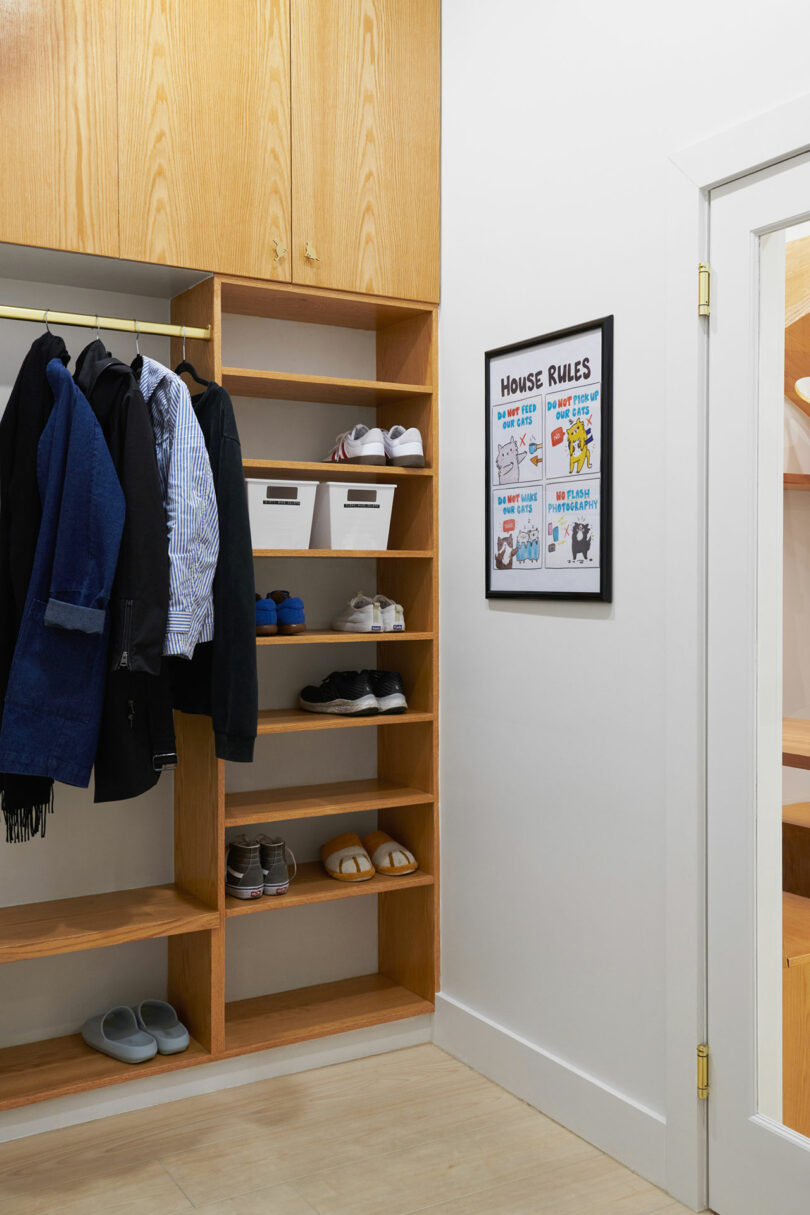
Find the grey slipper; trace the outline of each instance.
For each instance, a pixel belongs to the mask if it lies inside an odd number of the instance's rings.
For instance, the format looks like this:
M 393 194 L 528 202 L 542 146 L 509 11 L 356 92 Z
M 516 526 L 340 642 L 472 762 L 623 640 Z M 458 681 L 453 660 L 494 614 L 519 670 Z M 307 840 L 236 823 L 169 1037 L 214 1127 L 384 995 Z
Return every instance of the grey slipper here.
M 82 1027 L 82 1036 L 86 1044 L 96 1050 L 122 1062 L 135 1064 L 150 1060 L 157 1054 L 158 1047 L 154 1037 L 140 1028 L 132 1009 L 126 1006 L 115 1006 L 105 1013 L 89 1018 Z
M 188 1031 L 179 1020 L 173 1007 L 167 1002 L 154 999 L 148 999 L 143 1001 L 132 1010 L 136 1018 L 138 1026 L 154 1038 L 159 1052 L 164 1055 L 178 1053 L 187 1049 L 190 1043 L 190 1037 Z

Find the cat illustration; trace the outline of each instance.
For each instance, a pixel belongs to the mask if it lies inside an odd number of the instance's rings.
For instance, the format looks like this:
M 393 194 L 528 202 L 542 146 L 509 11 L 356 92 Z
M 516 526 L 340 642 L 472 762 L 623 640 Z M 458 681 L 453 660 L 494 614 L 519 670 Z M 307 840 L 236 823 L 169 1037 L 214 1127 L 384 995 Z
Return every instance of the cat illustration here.
M 578 523 L 573 524 L 571 547 L 572 561 L 575 561 L 581 557 L 583 562 L 589 559 L 588 555 L 592 541 L 591 529 L 589 523 Z
M 539 561 L 540 555 L 540 535 L 539 530 L 535 525 L 528 529 L 527 535 L 528 549 L 529 550 L 528 559 L 533 562 Z
M 496 537 L 495 567 L 500 570 L 511 570 L 513 567 L 514 549 L 512 535 Z
M 530 559 L 529 550 L 529 539 L 528 532 L 524 530 L 518 533 L 517 538 L 517 543 L 516 560 L 521 563 Z
M 498 472 L 499 484 L 518 483 L 520 476 L 519 465 L 525 458 L 526 452 L 520 453 L 514 436 L 504 444 L 498 444 L 498 453 L 496 459 L 496 464 Z

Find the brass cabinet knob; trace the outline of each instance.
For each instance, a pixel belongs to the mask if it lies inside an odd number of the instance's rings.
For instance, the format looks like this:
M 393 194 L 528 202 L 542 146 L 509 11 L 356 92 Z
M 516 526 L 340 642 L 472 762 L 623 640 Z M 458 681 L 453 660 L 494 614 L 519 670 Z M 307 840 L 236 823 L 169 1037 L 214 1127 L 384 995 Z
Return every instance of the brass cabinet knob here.
M 311 242 L 307 241 L 305 248 L 305 259 L 312 261 L 319 261 L 320 259 L 317 255 L 315 250 Z
M 274 239 L 273 242 L 276 250 L 274 260 L 276 262 L 280 261 L 287 253 L 287 247 L 278 239 Z

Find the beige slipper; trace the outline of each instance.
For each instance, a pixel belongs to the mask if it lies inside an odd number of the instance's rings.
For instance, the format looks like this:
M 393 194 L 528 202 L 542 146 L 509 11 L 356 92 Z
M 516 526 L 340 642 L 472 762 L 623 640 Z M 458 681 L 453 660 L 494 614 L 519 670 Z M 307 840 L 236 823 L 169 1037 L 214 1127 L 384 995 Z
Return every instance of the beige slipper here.
M 378 830 L 369 834 L 363 841 L 365 848 L 370 856 L 373 864 L 379 873 L 390 876 L 406 875 L 415 871 L 420 867 L 413 853 L 386 833 Z
M 329 876 L 339 881 L 354 882 L 368 880 L 374 876 L 375 868 L 358 835 L 354 833 L 344 833 L 335 837 L 321 847 L 320 853 L 322 862 Z

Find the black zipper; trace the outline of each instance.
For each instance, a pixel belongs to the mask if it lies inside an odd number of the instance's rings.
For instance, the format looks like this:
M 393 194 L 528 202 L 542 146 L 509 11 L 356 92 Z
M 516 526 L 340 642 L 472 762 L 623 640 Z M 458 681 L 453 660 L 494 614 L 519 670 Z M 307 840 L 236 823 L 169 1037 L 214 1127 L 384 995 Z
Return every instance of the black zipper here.
M 127 599 L 124 604 L 121 644 L 121 655 L 118 664 L 119 668 L 128 668 L 128 648 L 131 642 L 131 624 L 133 601 Z

